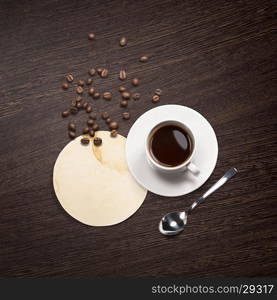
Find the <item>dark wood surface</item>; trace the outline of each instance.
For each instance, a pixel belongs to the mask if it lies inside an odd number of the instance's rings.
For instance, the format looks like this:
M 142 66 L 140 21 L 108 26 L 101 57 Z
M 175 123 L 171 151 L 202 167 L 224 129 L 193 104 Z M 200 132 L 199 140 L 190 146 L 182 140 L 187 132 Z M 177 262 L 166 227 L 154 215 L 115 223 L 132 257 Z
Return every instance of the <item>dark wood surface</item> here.
M 277 88 L 276 72 L 277 28 L 275 1 L 160 1 L 53 1 L 1 1 L 0 6 L 0 146 L 0 277 L 168 277 L 277 276 L 277 203 L 276 192 L 277 162 L 276 104 Z M 66 73 L 71 72 L 79 79 L 87 78 L 87 69 L 93 67 L 106 67 L 111 71 L 108 79 L 96 79 L 95 84 L 101 92 L 108 90 L 116 91 L 120 83 L 116 76 L 120 68 L 126 68 L 130 77 L 137 76 L 142 79 L 141 86 L 135 90 L 142 92 L 142 99 L 130 104 L 131 120 L 121 123 L 120 132 L 126 136 L 134 121 L 144 112 L 155 106 L 149 101 L 155 88 L 161 88 L 164 93 L 160 105 L 171 103 L 186 105 L 200 112 L 210 121 L 218 137 L 219 155 L 215 171 L 205 185 L 189 195 L 169 199 L 149 193 L 144 203 L 137 213 L 121 224 L 105 228 L 95 228 L 83 225 L 72 218 L 62 209 L 55 196 L 52 185 L 52 172 L 55 159 L 68 140 L 66 127 L 68 123 L 59 115 L 76 95 L 72 88 L 65 92 L 60 87 Z M 231 166 L 238 167 L 239 174 L 191 215 L 188 226 L 183 234 L 172 238 L 162 237 L 157 229 L 158 222 L 165 213 L 187 207 Z M 110 102 L 90 100 L 97 111 L 108 110 L 118 121 L 122 110 L 116 104 L 118 98 Z M 118 41 L 121 36 L 126 36 L 129 42 L 127 47 L 119 48 Z M 148 55 L 152 58 L 145 65 L 138 62 L 140 55 Z M 92 31 L 97 35 L 96 41 L 87 41 L 86 34 Z M 80 113 L 75 118 L 81 127 L 86 114 Z

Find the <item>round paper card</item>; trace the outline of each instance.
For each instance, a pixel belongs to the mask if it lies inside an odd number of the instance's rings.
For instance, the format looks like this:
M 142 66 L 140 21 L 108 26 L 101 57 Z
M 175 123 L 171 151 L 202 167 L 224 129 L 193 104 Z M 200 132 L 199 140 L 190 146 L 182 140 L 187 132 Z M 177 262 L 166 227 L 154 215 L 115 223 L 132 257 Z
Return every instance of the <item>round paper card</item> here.
M 93 226 L 105 226 L 117 224 L 125 220 L 135 213 L 141 205 L 146 197 L 147 191 L 137 183 L 129 172 L 125 158 L 125 146 L 126 138 L 120 135 L 114 137 L 110 137 L 110 132 L 106 131 L 97 131 L 95 136 L 102 139 L 102 146 L 94 146 L 92 138 L 88 145 L 82 145 L 80 141 L 82 136 L 77 137 L 76 139 L 68 143 L 60 153 L 55 164 L 53 174 L 53 183 L 55 192 L 58 199 L 65 211 L 82 223 Z

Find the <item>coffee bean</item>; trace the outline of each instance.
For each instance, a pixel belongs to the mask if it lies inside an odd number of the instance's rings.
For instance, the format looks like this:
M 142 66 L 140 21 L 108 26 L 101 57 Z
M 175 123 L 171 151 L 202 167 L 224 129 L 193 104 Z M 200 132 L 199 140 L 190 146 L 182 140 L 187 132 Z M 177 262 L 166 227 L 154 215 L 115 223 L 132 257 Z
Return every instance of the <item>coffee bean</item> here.
M 76 89 L 77 94 L 82 94 L 84 90 L 83 89 L 81 86 L 77 86 Z
M 147 56 L 141 56 L 139 60 L 140 62 L 144 62 L 148 61 L 149 57 Z
M 83 134 L 85 134 L 89 133 L 89 129 L 90 130 L 88 127 L 84 127 L 82 130 Z
M 67 111 L 62 112 L 62 117 L 64 117 L 64 118 L 69 116 L 70 112 L 70 111 L 67 110 Z
M 95 131 L 99 130 L 99 126 L 96 122 L 94 125 L 93 123 L 92 129 Z
M 62 86 L 63 89 L 66 90 L 70 87 L 69 86 L 68 83 L 63 83 Z
M 120 103 L 120 106 L 123 107 L 127 107 L 128 105 L 128 101 L 124 100 L 123 99 Z
M 162 90 L 160 89 L 156 89 L 155 92 L 156 95 L 161 96 L 162 94 Z
M 112 121 L 111 118 L 107 118 L 105 121 L 105 122 L 107 125 Z
M 116 121 L 112 121 L 111 123 L 110 121 L 109 128 L 112 129 L 117 129 L 119 127 L 117 122 Z
M 86 83 L 86 85 L 91 85 L 93 83 L 93 79 L 91 78 L 87 78 Z
M 78 86 L 79 86 L 83 87 L 85 84 L 84 80 L 79 80 L 78 82 Z
M 66 79 L 70 84 L 74 79 L 74 78 L 72 74 L 68 74 L 66 75 Z
M 140 80 L 138 78 L 134 78 L 133 80 L 132 78 L 132 83 L 134 86 L 138 86 L 140 84 Z
M 126 120 L 129 120 L 130 118 L 130 113 L 128 112 L 123 112 L 122 114 L 122 118 Z
M 103 69 L 104 68 L 97 68 L 96 70 L 99 75 L 102 73 Z
M 95 132 L 94 130 L 90 130 L 89 133 L 89 134 L 92 138 L 93 136 L 94 138 Z
M 133 95 L 132 93 L 132 98 L 135 100 L 139 100 L 141 95 L 138 93 L 134 93 Z
M 112 98 L 112 93 L 110 92 L 104 92 L 103 94 L 103 98 L 106 100 L 111 100 Z
M 108 70 L 107 69 L 103 69 L 100 75 L 102 78 L 107 78 L 108 76 Z
M 88 105 L 86 109 L 87 114 L 88 113 L 91 113 L 92 111 L 92 106 Z
M 82 104 L 83 109 L 86 109 L 88 107 L 88 103 L 86 102 Z
M 89 69 L 88 73 L 90 74 L 88 75 L 94 76 L 96 72 L 95 68 L 90 68 L 92 69 Z
M 98 137 L 95 137 L 93 141 L 95 146 L 100 146 L 102 143 L 102 139 Z
M 109 117 L 109 113 L 107 112 L 102 112 L 101 115 L 102 119 L 105 120 Z
M 95 34 L 93 33 L 89 33 L 88 36 L 89 41 L 90 40 L 94 40 L 95 38 Z
M 83 99 L 82 98 L 79 94 L 77 97 L 76 95 L 76 101 L 79 102 Z
M 125 80 L 127 77 L 126 71 L 122 70 L 121 70 L 119 74 L 119 79 L 121 80 Z
M 90 87 L 88 91 L 89 95 L 93 96 L 93 95 L 95 91 L 95 90 L 92 86 L 91 89 Z
M 123 92 L 126 91 L 126 88 L 122 86 L 119 87 L 119 92 Z
M 81 144 L 86 145 L 88 145 L 90 142 L 91 141 L 87 138 L 82 138 L 81 140 Z
M 71 102 L 71 106 L 75 106 L 76 108 L 77 101 L 76 100 L 72 100 Z
M 94 123 L 94 120 L 90 119 L 87 120 L 87 125 L 91 127 Z
M 72 106 L 70 108 L 70 113 L 74 115 L 78 113 L 78 109 L 76 107 Z
M 112 137 L 116 137 L 118 133 L 117 130 L 112 130 L 110 134 L 111 136 Z
M 97 119 L 97 116 L 95 112 L 92 112 L 89 116 L 90 119 L 95 120 Z
M 129 92 L 123 92 L 121 95 L 123 99 L 130 99 L 131 95 Z
M 70 138 L 74 139 L 76 137 L 76 133 L 73 131 L 69 131 L 68 134 Z
M 79 110 L 80 109 L 82 108 L 82 103 L 81 102 L 77 102 L 76 106 Z
M 158 95 L 154 95 L 152 98 L 152 102 L 155 103 L 159 102 L 160 101 L 160 97 Z
M 122 47 L 127 45 L 127 39 L 124 37 L 122 37 L 119 42 L 120 46 Z

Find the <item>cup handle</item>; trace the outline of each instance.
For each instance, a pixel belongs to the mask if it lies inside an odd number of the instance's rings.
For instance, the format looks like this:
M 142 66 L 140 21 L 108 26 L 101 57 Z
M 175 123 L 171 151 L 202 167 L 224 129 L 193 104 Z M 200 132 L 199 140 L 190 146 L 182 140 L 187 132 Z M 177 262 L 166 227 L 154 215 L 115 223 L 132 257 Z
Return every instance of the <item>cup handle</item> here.
M 197 166 L 196 167 L 193 163 L 189 163 L 187 167 L 187 168 L 193 175 L 197 175 L 201 172 L 200 171 Z

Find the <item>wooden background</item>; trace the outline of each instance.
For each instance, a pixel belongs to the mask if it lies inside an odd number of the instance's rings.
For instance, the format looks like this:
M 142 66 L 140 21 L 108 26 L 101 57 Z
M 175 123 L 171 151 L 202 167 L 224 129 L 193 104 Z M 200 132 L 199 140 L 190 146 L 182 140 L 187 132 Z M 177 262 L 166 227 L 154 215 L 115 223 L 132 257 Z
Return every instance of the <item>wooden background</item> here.
M 20 1 L 1 1 L 0 6 L 0 175 L 0 277 L 202 277 L 277 276 L 277 214 L 276 181 L 277 174 L 276 91 L 277 10 L 275 1 L 197 1 L 193 0 L 181 1 L 150 0 L 144 1 Z M 120 68 L 126 68 L 130 77 L 137 76 L 143 81 L 137 90 L 144 96 L 137 102 L 132 101 L 129 109 L 132 115 L 131 121 L 120 121 L 120 132 L 126 136 L 134 121 L 144 112 L 155 106 L 149 101 L 155 88 L 161 88 L 164 93 L 160 105 L 171 103 L 187 105 L 203 114 L 211 123 L 218 137 L 219 155 L 216 169 L 206 184 L 190 195 L 168 199 L 149 193 L 142 207 L 128 220 L 116 226 L 104 228 L 95 228 L 82 225 L 65 213 L 56 199 L 52 185 L 52 171 L 56 157 L 69 140 L 67 136 L 67 120 L 62 120 L 60 114 L 75 96 L 74 90 L 63 91 L 60 87 L 66 73 L 71 72 L 79 79 L 85 79 L 89 67 L 107 67 L 111 73 L 108 79 L 96 79 L 95 84 L 101 92 L 108 90 L 116 91 L 120 83 L 116 76 Z M 188 226 L 183 234 L 172 238 L 162 237 L 157 229 L 158 220 L 167 212 L 186 208 L 231 166 L 238 167 L 239 174 L 191 215 Z M 122 110 L 117 106 L 117 98 L 110 102 L 89 100 L 97 111 L 107 110 L 118 121 Z M 124 34 L 129 39 L 128 47 L 119 48 L 118 41 Z M 142 64 L 137 61 L 142 54 L 152 56 L 148 63 Z M 85 113 L 80 113 L 74 118 L 81 126 L 85 119 Z M 87 32 L 96 32 L 96 41 L 87 41 Z

